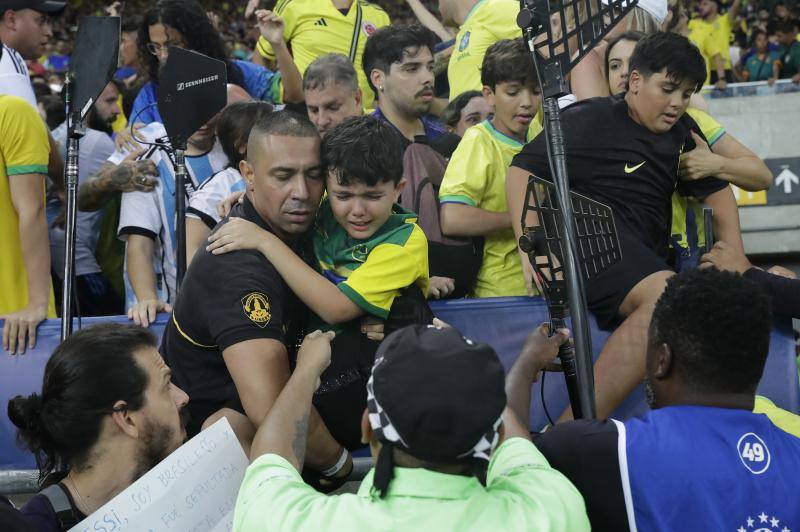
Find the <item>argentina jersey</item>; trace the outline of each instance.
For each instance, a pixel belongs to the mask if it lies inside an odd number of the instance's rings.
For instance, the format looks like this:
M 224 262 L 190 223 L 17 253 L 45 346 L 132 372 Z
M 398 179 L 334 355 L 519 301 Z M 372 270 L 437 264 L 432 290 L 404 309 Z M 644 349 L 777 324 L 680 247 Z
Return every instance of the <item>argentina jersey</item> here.
M 210 179 L 206 180 L 191 197 L 187 207 L 187 217 L 199 218 L 203 223 L 212 229 L 222 220 L 217 211 L 218 204 L 232 194 L 245 191 L 246 183 L 237 168 L 228 167 L 213 175 Z
M 13 95 L 23 98 L 35 108 L 37 108 L 37 103 L 30 80 L 29 73 L 25 60 L 21 56 L 16 50 L 0 42 L 0 95 Z
M 122 195 L 118 236 L 126 242 L 129 235 L 138 234 L 154 239 L 153 267 L 156 275 L 156 292 L 160 300 L 172 304 L 176 295 L 176 263 L 175 166 L 168 150 L 169 144 L 163 124 L 152 123 L 137 131 L 137 136 L 145 141 L 160 144 L 156 146 L 144 146 L 147 150 L 138 160 L 150 159 L 156 165 L 159 174 L 158 183 L 152 192 L 127 192 Z M 227 165 L 227 158 L 217 141 L 210 151 L 202 155 L 185 157 L 188 176 L 185 193 L 188 199 L 205 181 Z M 125 277 L 126 295 L 126 308 L 130 308 L 136 301 L 135 293 L 129 281 L 126 251 Z M 117 150 L 108 161 L 117 164 L 127 156 L 127 152 Z
M 745 410 L 692 406 L 673 406 L 652 411 L 642 417 L 622 422 L 617 421 L 619 464 L 630 531 L 693 530 L 765 531 L 799 530 L 800 526 L 800 505 L 796 503 L 800 488 L 800 439 L 776 427 L 767 416 Z

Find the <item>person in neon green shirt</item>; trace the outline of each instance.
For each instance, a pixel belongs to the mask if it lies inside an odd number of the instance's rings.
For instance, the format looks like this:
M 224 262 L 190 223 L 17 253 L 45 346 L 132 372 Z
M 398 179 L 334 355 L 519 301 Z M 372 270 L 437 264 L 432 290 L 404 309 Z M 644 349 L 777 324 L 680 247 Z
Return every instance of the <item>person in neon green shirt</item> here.
M 528 50 L 521 39 L 499 41 L 488 48 L 481 73 L 484 96 L 494 108 L 494 117 L 468 129 L 451 158 L 442 181 L 439 192 L 441 207 L 440 216 L 442 232 L 450 236 L 483 236 L 485 240 L 482 264 L 471 295 L 477 297 L 521 296 L 533 293 L 530 274 L 524 274 L 520 255 L 508 213 L 505 190 L 505 175 L 512 158 L 521 150 L 528 137 L 530 127 L 541 128 L 534 118 L 541 98 L 539 88 L 533 76 L 533 65 Z
M 306 419 L 319 376 L 331 362 L 331 333 L 316 331 L 307 336 L 299 350 L 296 369 L 256 436 L 251 450 L 251 462 L 240 489 L 234 515 L 233 530 L 286 530 L 299 531 L 338 530 L 404 531 L 523 530 L 582 532 L 590 529 L 584 502 L 576 488 L 550 466 L 530 441 L 528 430 L 506 404 L 503 367 L 492 347 L 465 339 L 456 329 L 417 325 L 407 327 L 389 335 L 378 350 L 367 388 L 368 404 L 361 421 L 363 442 L 368 443 L 375 466 L 362 482 L 358 493 L 326 497 L 302 482 L 300 475 L 306 438 Z M 567 341 L 564 330 L 549 339 L 543 327 L 533 333 L 509 376 L 508 386 L 530 389 L 532 377 L 543 367 L 541 362 L 554 360 L 560 342 Z M 485 473 L 485 487 L 477 478 Z
M 448 65 L 449 96 L 450 101 L 465 91 L 482 89 L 481 66 L 487 49 L 494 43 L 502 39 L 514 39 L 521 35 L 520 30 L 516 23 L 516 17 L 519 11 L 519 2 L 515 0 L 439 0 L 439 8 L 444 24 L 456 26 L 460 29 L 455 38 L 455 46 Z

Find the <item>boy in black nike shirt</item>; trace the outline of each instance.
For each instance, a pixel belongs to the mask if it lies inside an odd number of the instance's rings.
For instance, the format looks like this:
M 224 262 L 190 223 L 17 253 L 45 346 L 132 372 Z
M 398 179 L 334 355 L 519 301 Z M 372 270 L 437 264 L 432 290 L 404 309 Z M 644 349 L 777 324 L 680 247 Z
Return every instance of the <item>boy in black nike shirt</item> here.
M 670 197 L 676 187 L 683 194 L 701 199 L 714 209 L 714 231 L 719 239 L 741 244 L 736 203 L 728 184 L 715 178 L 678 182 L 679 154 L 694 148 L 691 132 L 701 133 L 694 121 L 685 113 L 691 95 L 701 87 L 705 78 L 705 66 L 699 51 L 686 39 L 675 34 L 657 32 L 638 42 L 630 62 L 629 90 L 623 97 L 595 98 L 574 104 L 563 111 L 562 120 L 566 142 L 567 163 L 571 190 L 610 206 L 613 210 L 622 252 L 622 260 L 598 278 L 586 283 L 587 302 L 602 328 L 620 319 L 624 320 L 607 342 L 595 366 L 595 375 L 598 418 L 606 418 L 644 377 L 646 333 L 654 305 L 674 271 L 669 265 L 668 240 L 671 221 Z M 506 181 L 510 216 L 517 236 L 522 232 L 519 224 L 529 173 L 550 179 L 545 136 L 540 134 L 514 158 Z

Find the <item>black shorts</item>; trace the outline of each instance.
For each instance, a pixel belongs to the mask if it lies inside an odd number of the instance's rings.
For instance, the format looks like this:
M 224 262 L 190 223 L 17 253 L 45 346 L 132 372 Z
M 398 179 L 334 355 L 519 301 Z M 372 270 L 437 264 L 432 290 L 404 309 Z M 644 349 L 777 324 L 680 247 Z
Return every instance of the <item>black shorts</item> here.
M 331 343 L 332 356 L 330 365 L 320 377 L 320 385 L 313 397 L 313 404 L 334 439 L 348 449 L 352 451 L 365 446 L 361 441 L 361 419 L 367 402 L 366 385 L 370 375 L 379 342 L 368 339 L 360 330 L 359 322 L 355 321 L 344 326 Z
M 320 377 L 320 385 L 313 397 L 313 403 L 332 436 L 341 444 L 351 451 L 364 447 L 361 438 L 361 421 L 367 402 L 366 386 L 371 374 L 376 352 L 380 343 L 369 339 L 360 332 L 360 318 L 344 325 L 331 343 L 331 363 Z M 408 325 L 432 323 L 433 315 L 422 292 L 415 285 L 404 290 L 401 296 L 395 298 L 385 325 L 385 335 Z
M 190 400 L 186 407 L 189 412 L 190 417 L 186 427 L 187 435 L 190 438 L 199 433 L 205 420 L 218 411 L 223 408 L 229 408 L 242 414 L 246 415 L 240 399 L 237 392 L 233 397 L 226 401 L 202 401 Z
M 622 259 L 608 270 L 585 284 L 588 308 L 595 316 L 600 327 L 606 329 L 612 327 L 617 320 L 619 308 L 627 295 L 640 281 L 654 273 L 672 269 L 664 259 L 625 231 L 619 231 Z

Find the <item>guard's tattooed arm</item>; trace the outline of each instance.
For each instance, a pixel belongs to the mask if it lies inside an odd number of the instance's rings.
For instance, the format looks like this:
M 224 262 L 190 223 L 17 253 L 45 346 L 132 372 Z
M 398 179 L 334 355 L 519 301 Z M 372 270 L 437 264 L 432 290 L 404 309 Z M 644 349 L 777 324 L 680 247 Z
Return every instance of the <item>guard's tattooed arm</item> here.
M 78 193 L 78 208 L 83 211 L 96 211 L 103 207 L 113 194 L 124 192 L 140 191 L 147 192 L 153 190 L 157 183 L 158 171 L 152 160 L 133 160 L 142 152 L 134 152 L 118 165 L 111 163 L 106 163 L 88 180 L 80 186 Z

